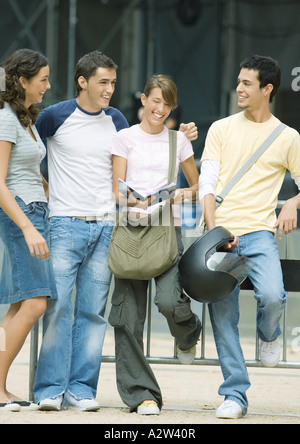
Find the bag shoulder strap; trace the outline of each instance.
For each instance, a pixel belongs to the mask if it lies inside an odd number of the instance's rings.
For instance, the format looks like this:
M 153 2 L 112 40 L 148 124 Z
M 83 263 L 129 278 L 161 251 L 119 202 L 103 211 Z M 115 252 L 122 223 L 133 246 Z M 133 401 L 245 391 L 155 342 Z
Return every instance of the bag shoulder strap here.
M 169 165 L 168 180 L 168 184 L 170 184 L 174 182 L 176 169 L 177 149 L 177 131 L 173 130 L 169 130 Z
M 274 131 L 271 134 L 257 150 L 248 160 L 241 168 L 237 173 L 229 182 L 218 196 L 216 196 L 216 209 L 221 204 L 226 196 L 231 190 L 245 174 L 255 163 L 270 146 L 283 131 L 286 127 L 288 126 L 282 123 L 276 127 Z

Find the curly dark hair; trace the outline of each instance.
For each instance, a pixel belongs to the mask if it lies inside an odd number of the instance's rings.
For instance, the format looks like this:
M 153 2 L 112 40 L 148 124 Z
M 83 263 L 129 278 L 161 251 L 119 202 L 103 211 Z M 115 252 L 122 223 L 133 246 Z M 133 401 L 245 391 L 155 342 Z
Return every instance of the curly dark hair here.
M 36 122 L 40 110 L 34 105 L 32 105 L 28 108 L 25 107 L 25 92 L 18 79 L 22 77 L 29 81 L 38 74 L 42 67 L 48 66 L 48 61 L 46 57 L 38 52 L 28 49 L 21 49 L 14 52 L 4 63 L 3 67 L 5 71 L 5 91 L 0 91 L 0 109 L 4 108 L 4 102 L 8 102 L 15 112 L 21 124 L 26 127 Z

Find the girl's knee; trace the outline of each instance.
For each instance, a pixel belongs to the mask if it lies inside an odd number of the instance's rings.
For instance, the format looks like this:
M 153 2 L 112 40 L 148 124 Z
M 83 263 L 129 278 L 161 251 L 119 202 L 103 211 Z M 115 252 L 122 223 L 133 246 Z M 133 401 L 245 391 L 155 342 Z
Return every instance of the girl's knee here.
M 21 309 L 28 317 L 32 318 L 32 322 L 33 324 L 39 320 L 44 314 L 46 310 L 47 306 L 47 297 L 38 297 L 34 298 L 23 301 L 21 308 Z
M 155 302 L 158 308 L 159 312 L 163 314 L 167 318 L 171 316 L 177 324 L 185 321 L 191 318 L 193 314 L 191 310 L 191 306 L 190 299 L 183 295 L 177 300 L 171 299 L 157 299 Z

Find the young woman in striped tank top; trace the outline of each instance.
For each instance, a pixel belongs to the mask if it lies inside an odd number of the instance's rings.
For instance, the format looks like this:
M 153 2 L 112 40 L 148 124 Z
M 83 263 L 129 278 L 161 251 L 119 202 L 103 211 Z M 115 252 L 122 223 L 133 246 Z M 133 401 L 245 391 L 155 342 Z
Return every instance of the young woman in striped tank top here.
M 10 366 L 22 347 L 27 336 L 36 322 L 43 314 L 46 308 L 47 297 L 56 297 L 56 289 L 48 247 L 49 239 L 48 212 L 47 201 L 40 172 L 40 164 L 46 153 L 44 146 L 34 126 L 39 111 L 34 105 L 41 102 L 46 91 L 50 88 L 48 61 L 42 54 L 26 49 L 22 49 L 15 52 L 4 64 L 5 76 L 5 84 L 0 92 L 0 239 L 4 245 L 2 272 L 0 278 L 0 304 L 11 304 L 7 314 L 0 326 L 0 411 L 18 411 L 25 409 L 38 409 L 35 405 L 20 399 L 7 391 L 6 380 Z

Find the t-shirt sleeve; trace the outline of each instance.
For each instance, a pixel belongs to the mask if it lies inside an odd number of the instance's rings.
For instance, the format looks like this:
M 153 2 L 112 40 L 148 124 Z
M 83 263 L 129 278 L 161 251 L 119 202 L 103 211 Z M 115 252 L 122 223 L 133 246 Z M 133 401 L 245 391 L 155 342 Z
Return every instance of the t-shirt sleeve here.
M 182 132 L 178 131 L 178 143 L 180 147 L 179 152 L 179 160 L 181 164 L 194 155 L 193 147 L 192 144 L 186 137 Z
M 16 144 L 17 140 L 17 123 L 13 116 L 6 112 L 2 112 L 0 118 L 0 140 L 3 141 L 10 142 L 14 144 Z
M 221 152 L 223 141 L 223 133 L 220 122 L 214 122 L 209 129 L 206 139 L 203 154 L 201 160 L 202 163 L 205 160 L 211 160 L 221 162 Z
M 36 125 L 37 130 L 41 138 L 41 139 L 45 139 L 54 135 L 55 133 L 55 117 L 54 108 L 50 107 L 45 109 L 44 109 L 39 115 L 35 125 Z
M 129 128 L 129 125 L 126 119 L 122 113 L 118 110 L 112 107 L 109 107 L 105 109 L 105 112 L 106 114 L 111 116 L 117 132 L 118 132 L 126 128 Z
M 36 127 L 39 133 L 40 137 L 44 140 L 55 135 L 57 131 L 75 110 L 76 108 L 76 99 L 66 101 L 50 106 L 42 111 L 38 117 L 36 124 Z
M 114 138 L 112 146 L 112 150 L 111 154 L 114 155 L 122 157 L 126 159 L 128 159 L 128 153 L 129 155 L 128 148 L 125 138 L 123 134 L 123 131 L 120 131 Z
M 287 158 L 287 163 L 285 166 L 291 173 L 292 177 L 296 177 L 300 176 L 300 136 L 299 134 L 296 130 L 293 142 L 289 150 Z

